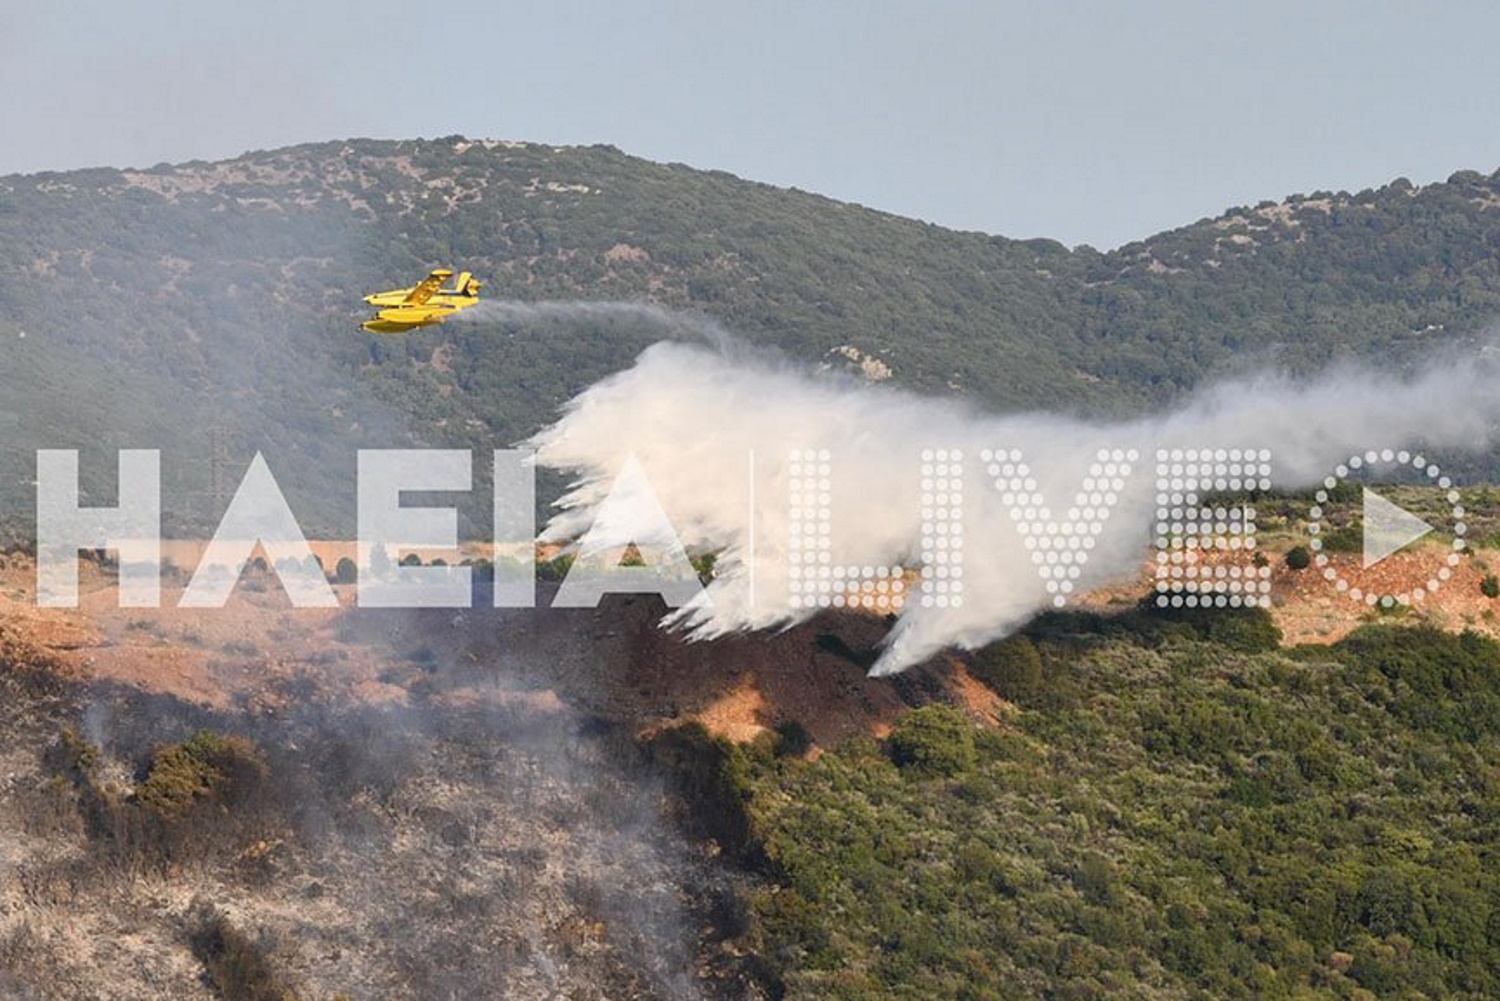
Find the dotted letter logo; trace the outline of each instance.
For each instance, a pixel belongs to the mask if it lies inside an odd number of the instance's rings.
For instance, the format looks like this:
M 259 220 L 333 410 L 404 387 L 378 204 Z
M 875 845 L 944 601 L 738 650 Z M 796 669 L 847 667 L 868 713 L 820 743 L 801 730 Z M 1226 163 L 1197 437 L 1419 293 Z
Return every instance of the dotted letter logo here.
M 1425 456 L 1386 448 L 1352 455 L 1324 479 L 1308 515 L 1309 545 L 1319 572 L 1335 589 L 1357 603 L 1389 609 L 1421 602 L 1450 580 L 1462 561 L 1468 528 L 1463 500 L 1453 480 Z M 1445 506 L 1452 519 L 1446 531 L 1450 538 L 1439 562 L 1437 553 L 1425 552 L 1438 565 L 1424 567 L 1420 561 L 1387 561 L 1406 551 L 1415 558 L 1424 555 L 1420 543 L 1440 528 L 1400 504 L 1417 504 L 1428 518 Z
M 1270 607 L 1270 567 L 1243 557 L 1255 550 L 1255 511 L 1250 505 L 1229 505 L 1215 498 L 1205 500 L 1202 494 L 1270 489 L 1270 451 L 1246 449 L 1173 450 L 1157 451 L 1156 568 L 1156 603 L 1158 607 Z
M 1064 521 L 1055 522 L 1035 479 L 1018 449 L 986 451 L 980 453 L 1024 542 L 1055 606 L 1063 606 L 1076 583 L 1113 507 L 1117 504 L 1138 453 L 1134 450 L 1100 449 Z
M 905 571 L 901 566 L 835 565 L 832 558 L 831 482 L 832 466 L 830 450 L 793 450 L 788 453 L 788 587 L 790 607 L 797 609 L 844 607 L 898 612 L 905 604 Z
M 962 607 L 963 554 L 962 549 L 963 453 L 956 449 L 923 450 L 922 457 L 922 522 L 921 553 L 923 565 L 921 588 L 922 607 Z

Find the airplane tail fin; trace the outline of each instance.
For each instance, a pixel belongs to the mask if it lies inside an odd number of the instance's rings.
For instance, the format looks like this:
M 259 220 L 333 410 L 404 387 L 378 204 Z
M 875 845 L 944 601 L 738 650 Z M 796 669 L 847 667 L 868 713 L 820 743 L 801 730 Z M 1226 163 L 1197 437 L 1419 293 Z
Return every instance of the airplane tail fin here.
M 465 271 L 460 273 L 455 281 L 455 292 L 460 295 L 472 297 L 477 297 L 481 284 L 473 278 L 470 272 Z

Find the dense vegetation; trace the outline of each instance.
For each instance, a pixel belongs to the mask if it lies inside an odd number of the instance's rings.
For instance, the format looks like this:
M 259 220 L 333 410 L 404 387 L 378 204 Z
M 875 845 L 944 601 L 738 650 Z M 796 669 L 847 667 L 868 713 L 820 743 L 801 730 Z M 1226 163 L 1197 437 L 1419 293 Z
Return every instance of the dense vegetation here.
M 740 335 L 809 363 L 844 363 L 843 345 L 888 365 L 896 382 L 927 392 L 964 394 L 995 407 L 1045 406 L 1097 413 L 1139 410 L 1235 368 L 1266 363 L 1303 371 L 1353 353 L 1395 364 L 1476 332 L 1500 314 L 1500 176 L 1464 172 L 1421 190 L 1399 180 L 1377 191 L 1316 194 L 1242 209 L 1109 252 L 958 232 L 715 173 L 649 163 L 611 149 L 473 143 L 455 138 L 408 142 L 347 141 L 252 153 L 234 161 L 0 178 L 0 361 L 8 375 L 0 426 L 20 448 L 0 480 L 7 511 L 27 504 L 30 446 L 84 447 L 90 494 L 109 495 L 107 461 L 121 445 L 165 448 L 166 495 L 176 523 L 209 524 L 251 452 L 262 449 L 313 531 L 347 532 L 353 446 L 445 443 L 482 449 L 513 442 L 551 419 L 561 402 L 662 336 L 689 336 L 685 328 L 637 314 L 483 318 L 387 339 L 359 333 L 363 291 L 405 283 L 428 267 L 447 263 L 476 271 L 492 300 L 644 300 L 715 316 Z
M 792 998 L 1060 998 L 1485 998 L 1500 995 L 1500 872 L 1494 856 L 1500 810 L 1500 646 L 1488 639 L 1392 625 L 1367 625 L 1333 648 L 1269 649 L 1255 614 L 1240 617 L 1241 650 L 1206 640 L 1194 624 L 1057 616 L 1008 644 L 1003 663 L 1040 659 L 1045 679 L 1025 686 L 1018 713 L 998 727 L 978 727 L 957 710 L 936 706 L 908 713 L 886 741 L 859 740 L 809 761 L 762 747 L 720 751 L 705 809 L 732 810 L 741 794 L 757 861 L 775 881 L 753 904 L 761 949 Z

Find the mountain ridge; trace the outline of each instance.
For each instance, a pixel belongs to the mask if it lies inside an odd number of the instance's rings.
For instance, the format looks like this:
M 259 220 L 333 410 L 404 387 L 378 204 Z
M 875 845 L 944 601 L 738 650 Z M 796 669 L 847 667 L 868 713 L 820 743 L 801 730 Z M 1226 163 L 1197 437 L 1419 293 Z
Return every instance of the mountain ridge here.
M 434 265 L 460 263 L 485 279 L 488 300 L 626 300 L 711 316 L 748 342 L 776 349 L 798 363 L 879 375 L 916 392 L 962 396 L 990 410 L 1051 409 L 1099 417 L 1146 413 L 1212 380 L 1263 367 L 1306 372 L 1343 358 L 1378 358 L 1384 367 L 1415 364 L 1437 344 L 1472 343 L 1500 311 L 1500 175 L 1459 170 L 1446 182 L 1417 188 L 1402 180 L 1357 194 L 1324 192 L 1242 207 L 1108 251 L 959 231 L 727 174 L 641 160 L 607 146 L 561 147 L 448 137 L 435 140 L 337 140 L 140 170 L 95 169 L 0 177 L 0 364 L 17 373 L 3 419 L 21 441 L 98 450 L 97 464 L 133 442 L 199 456 L 167 471 L 179 495 L 207 495 L 207 428 L 219 427 L 237 464 L 259 449 L 286 472 L 284 485 L 332 529 L 345 499 L 324 503 L 326 474 L 352 471 L 353 446 L 439 444 L 477 448 L 518 441 L 549 421 L 566 400 L 670 332 L 642 317 L 529 325 L 513 320 L 443 325 L 396 340 L 357 333 L 363 292 L 405 282 Z M 24 466 L 4 470 L 0 500 L 24 505 Z M 195 500 L 181 520 L 211 525 L 211 504 Z

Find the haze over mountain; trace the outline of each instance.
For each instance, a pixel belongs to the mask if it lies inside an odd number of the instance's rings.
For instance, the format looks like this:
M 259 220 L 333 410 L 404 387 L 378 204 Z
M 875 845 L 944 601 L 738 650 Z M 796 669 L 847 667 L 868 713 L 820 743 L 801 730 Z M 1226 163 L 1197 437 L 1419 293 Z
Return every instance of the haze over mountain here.
M 810 366 L 826 365 L 929 393 L 962 396 L 997 410 L 1044 408 L 1088 415 L 1141 413 L 1212 379 L 1266 366 L 1302 373 L 1351 356 L 1400 367 L 1440 346 L 1475 338 L 1500 312 L 1500 174 L 1461 173 L 1419 190 L 1399 179 L 1376 191 L 1310 193 L 1225 213 L 1109 252 L 954 231 L 720 173 L 638 160 L 609 147 L 559 148 L 447 137 L 436 141 L 338 141 L 140 171 L 93 170 L 0 178 L 0 361 L 9 377 L 2 421 L 11 443 L 0 492 L 8 511 L 26 510 L 35 447 L 84 447 L 87 488 L 107 497 L 116 447 L 163 448 L 168 513 L 176 524 L 212 523 L 214 466 L 231 487 L 253 451 L 263 451 L 312 531 L 347 532 L 356 446 L 425 443 L 489 449 L 513 443 L 553 419 L 560 404 L 661 337 L 684 337 L 686 328 L 639 309 L 585 316 L 494 312 L 394 339 L 361 334 L 362 293 L 409 283 L 431 266 L 462 266 L 484 279 L 486 301 L 629 300 L 709 315 L 737 336 Z

